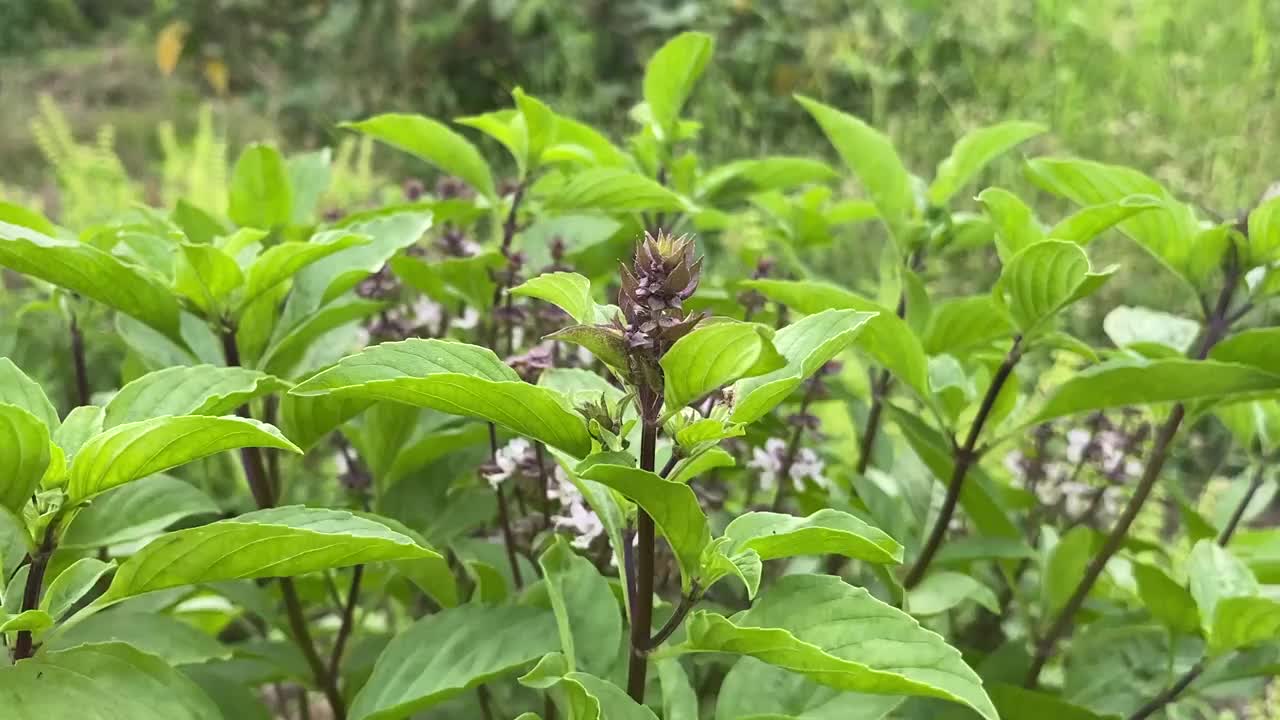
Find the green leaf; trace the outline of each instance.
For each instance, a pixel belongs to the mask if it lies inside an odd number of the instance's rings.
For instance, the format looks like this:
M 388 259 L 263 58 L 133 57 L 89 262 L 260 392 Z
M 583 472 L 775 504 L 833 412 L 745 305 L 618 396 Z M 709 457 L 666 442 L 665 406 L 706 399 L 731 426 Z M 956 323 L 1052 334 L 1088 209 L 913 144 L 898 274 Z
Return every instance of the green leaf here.
M 286 384 L 276 378 L 260 372 L 239 367 L 218 367 L 207 365 L 170 367 L 147 374 L 125 385 L 106 405 L 103 426 L 108 429 L 123 424 L 170 415 L 226 415 L 251 400 L 286 388 Z
M 1047 693 L 1033 691 L 1012 685 L 996 683 L 988 686 L 989 695 L 1004 720 L 1106 720 L 1103 716 Z
M 238 306 L 241 311 L 278 285 L 288 280 L 304 268 L 324 258 L 356 246 L 369 244 L 370 238 L 340 230 L 318 233 L 307 242 L 284 242 L 273 246 L 260 255 L 248 270 L 245 291 Z
M 996 243 L 999 256 L 1002 262 L 1006 262 L 1022 250 L 1045 239 L 1046 235 L 1035 215 L 1034 211 L 1012 192 L 993 186 L 982 191 L 977 198 L 996 227 Z
M 919 584 L 908 590 L 905 602 L 904 609 L 913 615 L 920 616 L 940 615 L 967 602 L 972 601 L 995 614 L 1001 613 L 999 600 L 992 590 L 972 576 L 956 572 L 943 571 L 929 573 Z
M 149 272 L 85 243 L 54 239 L 29 229 L 0 222 L 0 265 L 64 288 L 109 306 L 138 320 L 185 347 L 180 328 L 178 302 L 163 280 Z
M 1103 328 L 1109 339 L 1118 347 L 1137 347 L 1145 352 L 1152 345 L 1168 348 L 1176 356 L 1185 355 L 1200 332 L 1199 323 L 1189 319 L 1142 307 L 1118 306 L 1104 317 Z
M 366 399 L 327 395 L 304 396 L 285 394 L 281 400 L 279 424 L 284 433 L 303 450 L 309 450 L 334 430 L 369 407 L 374 401 Z
M 570 671 L 564 657 L 558 653 L 551 653 L 541 659 L 535 667 L 519 679 L 520 683 L 532 688 L 558 691 L 553 696 L 565 715 L 575 720 L 657 720 L 656 715 L 645 706 L 634 701 L 619 687 L 590 674 Z
M 39 384 L 28 376 L 7 357 L 0 357 L 0 403 L 12 405 L 25 410 L 39 420 L 52 433 L 59 427 L 59 417 L 56 410 L 43 391 Z
M 734 161 L 709 170 L 699 181 L 697 194 L 698 198 L 714 198 L 744 192 L 759 192 L 773 190 L 782 190 L 801 185 L 830 182 L 839 176 L 827 163 L 808 158 L 781 156 L 768 156 Z
M 659 140 L 671 140 L 682 108 L 696 82 L 703 72 L 713 52 L 715 42 L 709 34 L 697 32 L 685 32 L 669 40 L 651 57 L 646 65 L 643 82 L 643 96 L 660 133 Z
M 764 280 L 740 281 L 739 288 L 756 290 L 770 299 L 801 313 L 814 314 L 830 309 L 845 309 L 877 314 L 868 320 L 855 340 L 855 345 L 923 396 L 928 396 L 928 362 L 920 342 L 909 326 L 891 310 L 848 290 L 826 283 L 807 281 Z
M 622 637 L 622 617 L 609 583 L 596 569 L 591 561 L 574 553 L 563 536 L 557 536 L 551 547 L 538 558 L 559 630 L 561 651 L 571 672 L 580 668 L 595 675 L 606 675 L 617 659 Z
M 352 702 L 349 713 L 350 720 L 390 720 L 407 717 L 495 678 L 518 672 L 558 646 L 557 630 L 552 614 L 541 609 L 526 607 L 492 607 L 481 605 L 464 605 L 424 617 L 394 637 L 379 657 L 368 680 Z
M 1006 263 L 997 287 L 997 293 L 1008 303 L 1015 325 L 1026 334 L 1054 316 L 1066 306 L 1098 288 L 1114 268 L 1093 274 L 1087 255 L 1077 244 L 1055 240 L 1047 240 L 1025 248 Z
M 156 657 L 122 643 L 107 643 L 82 646 L 62 651 L 45 653 L 0 670 L 0 696 L 5 697 L 6 712 L 24 720 L 67 718 L 82 720 L 222 720 L 221 714 L 211 700 L 191 681 Z
M 791 575 L 783 577 L 749 609 L 731 619 L 705 612 L 695 613 L 687 622 L 688 642 L 675 648 L 686 652 L 722 652 L 752 656 L 838 689 L 880 694 L 930 696 L 967 705 L 989 720 L 997 720 L 997 713 L 983 690 L 981 680 L 940 636 L 923 628 L 908 615 L 872 597 L 865 589 L 852 587 L 833 575 Z
M 764 328 L 750 323 L 732 322 L 719 322 L 701 325 L 674 343 L 660 361 L 664 374 L 664 390 L 667 412 L 674 412 L 714 391 L 745 377 L 757 376 L 783 367 L 785 362 L 763 332 Z
M 580 476 L 609 487 L 633 501 L 652 517 L 658 530 L 667 539 L 681 569 L 683 589 L 687 592 L 697 575 L 702 551 L 711 541 L 709 523 L 693 491 L 688 485 L 667 480 L 650 471 L 618 465 L 594 464 L 581 471 Z
M 1077 526 L 1066 533 L 1049 552 L 1042 575 L 1042 593 L 1047 613 L 1056 613 L 1061 609 L 1077 588 L 1092 558 L 1094 531 L 1087 526 Z
M 370 243 L 353 246 L 323 258 L 303 268 L 294 275 L 287 303 L 277 328 L 278 335 L 297 327 L 309 318 L 321 307 L 354 287 L 370 274 L 379 270 L 396 252 L 417 242 L 432 225 L 432 214 L 416 210 L 399 212 L 345 225 L 346 231 L 371 238 Z
M 563 244 L 565 259 L 571 262 L 614 237 L 622 227 L 621 223 L 606 215 L 584 214 L 565 214 L 549 217 L 538 218 L 519 233 L 516 241 L 519 249 L 525 255 L 525 267 L 537 270 L 552 264 L 550 248 L 557 239 Z
M 882 720 L 903 702 L 903 697 L 869 695 L 861 693 L 845 692 L 817 683 L 803 675 L 775 667 L 751 657 L 741 657 L 726 674 L 717 698 L 715 720 Z
M 277 326 L 275 335 L 257 363 L 265 372 L 280 376 L 293 377 L 299 365 L 315 342 L 325 337 L 331 331 L 370 316 L 388 307 L 387 303 L 352 297 L 341 297 L 320 308 L 300 323 L 288 329 Z
M 591 296 L 591 283 L 587 278 L 576 273 L 566 272 L 554 272 L 538 275 L 509 290 L 513 295 L 537 298 L 550 303 L 562 309 L 581 325 L 589 325 L 595 322 L 595 303 Z
M 8 509 L 20 518 L 24 508 L 38 488 L 51 460 L 51 442 L 48 429 L 31 413 L 17 406 L 0 403 L 0 445 L 5 449 L 0 455 L 0 508 Z
M 773 345 L 786 361 L 786 366 L 769 373 L 739 380 L 733 386 L 734 405 L 732 416 L 733 422 L 750 423 L 762 417 L 783 401 L 806 380 L 851 344 L 865 324 L 875 316 L 871 313 L 833 309 L 810 315 L 778 331 L 773 337 Z
M 1230 650 L 1280 638 L 1280 601 L 1262 595 L 1258 581 L 1247 565 L 1224 548 L 1209 540 L 1201 540 L 1193 547 L 1188 563 L 1187 570 L 1190 580 L 1190 593 L 1195 601 L 1211 652 L 1217 655 Z
M 1133 572 L 1143 604 L 1153 617 L 1175 631 L 1190 634 L 1198 631 L 1200 623 L 1195 602 L 1188 590 L 1169 577 L 1164 570 L 1148 564 L 1136 562 L 1133 565 Z
M 62 450 L 67 462 L 71 461 L 80 448 L 94 436 L 102 431 L 105 415 L 104 408 L 92 405 L 87 405 L 73 408 L 62 425 L 53 433 L 52 440 Z
M 68 627 L 66 631 L 58 632 L 49 642 L 50 648 L 57 650 L 96 643 L 121 642 L 158 657 L 173 666 L 199 664 L 214 660 L 226 660 L 231 658 L 232 650 L 193 625 L 168 615 L 151 612 L 113 609 L 90 616 Z
M 393 272 L 408 284 L 441 303 L 453 305 L 460 300 L 481 311 L 489 309 L 493 304 L 495 287 L 494 277 L 499 270 L 506 267 L 506 261 L 497 250 L 487 250 L 469 257 L 432 260 L 402 255 L 392 259 L 389 264 Z
M 624 377 L 629 375 L 625 338 L 622 333 L 615 328 L 601 325 L 575 325 L 566 327 L 545 337 L 549 339 L 570 343 L 584 348 L 601 361 L 618 372 Z
M 512 96 L 519 113 L 520 123 L 524 137 L 527 155 L 524 166 L 532 170 L 538 165 L 544 149 L 554 136 L 558 119 L 554 112 L 543 102 L 524 92 L 522 88 L 518 87 L 512 91 Z
M 950 155 L 938 165 L 933 182 L 930 186 L 927 195 L 928 201 L 935 206 L 943 205 L 957 192 L 968 183 L 989 163 L 1018 145 L 1045 132 L 1047 128 L 1037 123 L 1011 121 L 977 129 L 968 133 L 955 144 Z
M 1280 602 L 1271 597 L 1231 597 L 1222 599 L 1217 605 L 1209 635 L 1210 651 L 1217 654 L 1267 643 L 1273 643 L 1280 638 Z
M 1141 212 L 1164 207 L 1159 198 L 1147 195 L 1133 195 L 1111 202 L 1085 207 L 1061 221 L 1048 232 L 1048 238 L 1071 242 L 1085 246 L 1103 232 Z
M 420 158 L 448 173 L 458 176 L 491 201 L 496 199 L 497 195 L 489 167 L 473 144 L 442 123 L 424 116 L 392 113 L 379 115 L 359 122 L 343 123 L 339 127 L 351 129 Z
M 26 208 L 10 202 L 0 201 L 0 222 L 4 222 L 19 226 L 26 227 L 46 235 L 55 236 L 59 234 L 59 228 L 39 212 Z
M 1274 197 L 1258 206 L 1249 213 L 1248 226 L 1249 256 L 1253 265 L 1260 265 L 1279 259 L 1280 253 L 1280 197 Z
M 192 517 L 217 515 L 220 511 L 218 505 L 203 492 L 190 483 L 170 476 L 159 474 L 110 490 L 95 498 L 93 502 L 76 514 L 59 544 L 64 549 L 89 549 L 129 543 L 155 535 L 181 520 Z
M 870 195 L 882 219 L 899 245 L 906 245 L 906 223 L 916 214 L 916 202 L 909 174 L 889 138 L 856 117 L 806 97 L 797 95 L 796 99 L 816 120 L 827 138 Z
M 494 422 L 520 434 L 581 457 L 590 451 L 591 443 L 584 420 L 572 410 L 563 396 L 547 388 L 525 383 L 489 349 L 439 340 L 410 339 L 402 342 L 384 343 L 343 359 L 338 365 L 323 371 L 294 387 L 290 394 L 302 396 L 328 395 L 367 400 L 389 400 Z
M 1152 196 L 1165 206 L 1162 210 L 1148 211 L 1135 215 L 1117 225 L 1118 229 L 1136 242 L 1171 269 L 1180 274 L 1185 272 L 1192 241 L 1199 228 L 1191 208 L 1177 201 L 1157 182 L 1134 169 L 1069 158 L 1038 158 L 1029 162 L 1028 170 L 1033 182 L 1048 191 L 1068 198 L 1079 205 L 1092 206 L 1116 202 L 1133 195 Z
M 1006 308 L 987 294 L 949 299 L 934 306 L 923 337 L 924 351 L 930 355 L 948 354 L 961 359 L 974 351 L 990 347 L 993 342 L 1006 340 L 1014 334 L 1013 325 Z
M 40 633 L 54 626 L 54 618 L 44 610 L 34 609 L 23 611 L 11 617 L 0 613 L 0 633 L 11 633 L 21 631 L 27 631 L 33 633 Z
M 331 176 L 332 150 L 326 147 L 315 151 L 293 155 L 287 159 L 290 186 L 292 190 L 292 202 L 290 224 L 301 226 L 315 221 L 320 201 L 330 186 Z
M 108 591 L 99 602 L 105 604 L 152 591 L 187 585 L 237 579 L 287 576 L 378 561 L 408 560 L 440 557 L 437 553 L 378 522 L 343 511 L 289 506 L 256 511 L 197 527 L 163 534 L 121 564 Z
M 78 560 L 59 573 L 49 585 L 40 601 L 40 609 L 46 611 L 55 620 L 64 616 L 75 604 L 79 599 L 92 590 L 100 578 L 114 568 L 114 563 L 109 563 L 93 558 L 86 557 Z
M 804 518 L 772 512 L 749 512 L 735 518 L 725 529 L 724 534 L 736 543 L 735 551 L 755 550 L 763 560 L 800 555 L 834 554 L 875 563 L 901 563 L 903 547 L 882 531 L 849 514 L 826 507 Z
M 237 417 L 218 417 L 185 415 L 160 417 L 116 426 L 96 436 L 83 446 L 70 466 L 67 490 L 72 501 L 80 501 L 114 487 L 227 450 L 249 447 L 266 447 L 301 452 L 274 427 L 254 420 Z
M 209 244 L 182 243 L 180 254 L 175 262 L 173 288 L 194 303 L 206 317 L 219 317 L 223 310 L 227 298 L 244 283 L 244 275 L 237 261 L 221 249 Z
M 1247 365 L 1273 373 L 1280 373 L 1280 350 L 1276 345 L 1280 340 L 1280 328 L 1271 327 L 1249 329 L 1236 333 L 1214 346 L 1208 357 L 1213 360 Z
M 600 167 L 588 169 L 575 173 L 563 182 L 551 186 L 545 199 L 547 208 L 553 211 L 565 211 L 593 209 L 613 214 L 649 211 L 690 211 L 695 209 L 689 201 L 665 186 L 636 172 L 618 168 Z
M 1123 359 L 1090 367 L 1077 373 L 1055 389 L 1035 416 L 1027 421 L 1026 425 L 1039 424 L 1051 419 L 1106 408 L 1199 400 L 1219 400 L 1235 395 L 1280 390 L 1280 377 L 1249 366 L 1208 360 L 1198 361 L 1175 359 L 1145 360 Z
M 280 153 L 272 147 L 260 144 L 251 144 L 243 150 L 234 167 L 228 198 L 228 215 L 237 225 L 262 229 L 270 229 L 287 225 L 291 219 L 293 202 L 292 187 L 287 167 Z
M 1190 581 L 1190 592 L 1198 608 L 1202 624 L 1206 631 L 1211 631 L 1218 603 L 1225 598 L 1258 596 L 1260 588 L 1256 578 L 1246 565 L 1224 548 L 1209 540 L 1201 540 L 1194 545 L 1188 560 L 1187 570 Z
M 686 672 L 678 659 L 666 659 L 658 661 L 655 665 L 661 685 L 663 704 L 663 720 L 698 720 L 699 714 L 698 710 L 699 706 L 698 698 Z

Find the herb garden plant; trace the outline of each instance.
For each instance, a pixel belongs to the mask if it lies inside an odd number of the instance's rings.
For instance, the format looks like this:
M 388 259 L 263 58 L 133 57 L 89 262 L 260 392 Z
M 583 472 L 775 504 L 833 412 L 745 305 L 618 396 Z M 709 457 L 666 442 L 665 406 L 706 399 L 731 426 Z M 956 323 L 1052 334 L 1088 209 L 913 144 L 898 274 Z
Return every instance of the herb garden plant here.
M 283 157 L 265 144 L 244 149 L 233 169 L 224 218 L 191 196 L 162 211 L 142 207 L 103 226 L 67 229 L 16 205 L 0 204 L 0 255 L 21 344 L 58 332 L 56 361 L 0 364 L 0 566 L 4 571 L 0 716 L 19 719 L 450 718 L 736 720 L 774 718 L 1191 718 L 1259 696 L 1280 658 L 1280 535 L 1250 526 L 1269 516 L 1280 411 L 1280 330 L 1266 325 L 1269 300 L 1280 291 L 1280 199 L 1265 199 L 1240 217 L 1211 218 L 1136 170 L 1049 156 L 1024 162 L 1033 184 L 1074 206 L 1051 224 L 1010 190 L 974 187 L 985 167 L 1046 131 L 1035 123 L 1005 122 L 964 135 L 928 179 L 910 174 L 886 136 L 828 103 L 797 97 L 844 162 L 767 155 L 709 167 L 690 149 L 711 129 L 681 118 L 713 50 L 709 36 L 690 32 L 670 40 L 648 63 L 634 134 L 620 144 L 516 88 L 512 107 L 448 123 L 412 114 L 382 114 L 344 127 L 421 159 L 442 173 L 433 187 L 407 182 L 404 201 L 365 208 L 326 207 L 327 153 Z M 1181 280 L 1187 306 L 1101 308 L 1106 344 L 1076 336 L 1103 285 L 1143 280 L 1090 262 L 1091 240 L 1116 232 Z M 884 245 L 870 285 L 828 262 L 837 243 Z M 940 277 L 962 255 L 988 256 L 993 272 L 958 295 Z M 1240 480 L 1206 504 L 1194 456 L 1207 452 Z

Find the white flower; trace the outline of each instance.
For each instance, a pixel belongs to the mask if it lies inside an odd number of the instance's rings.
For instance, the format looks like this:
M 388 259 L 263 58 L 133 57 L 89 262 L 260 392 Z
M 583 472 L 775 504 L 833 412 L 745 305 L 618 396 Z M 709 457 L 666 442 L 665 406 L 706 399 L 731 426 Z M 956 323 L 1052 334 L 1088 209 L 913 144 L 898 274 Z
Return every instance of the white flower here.
M 561 467 L 557 466 L 554 475 L 556 482 L 555 486 L 548 489 L 548 496 L 559 501 L 568 514 L 552 516 L 551 519 L 557 528 L 565 528 L 573 530 L 577 535 L 571 542 L 574 547 L 585 550 L 605 529 L 598 515 L 587 506 L 581 493 Z
M 350 471 L 350 467 L 346 453 L 342 451 L 340 451 L 334 454 L 334 461 L 338 476 L 346 475 Z
M 1144 469 L 1142 462 L 1136 458 L 1131 458 L 1125 461 L 1124 470 L 1125 474 L 1129 477 L 1134 478 L 1141 476 Z
M 1080 517 L 1089 511 L 1092 501 L 1093 488 L 1083 483 L 1065 483 L 1060 487 L 1065 498 L 1065 510 L 1069 517 Z
M 1035 492 L 1037 497 L 1042 504 L 1048 506 L 1055 505 L 1062 497 L 1062 491 L 1057 482 L 1042 482 L 1037 485 Z
M 604 530 L 603 524 L 597 515 L 581 503 L 575 503 L 568 506 L 568 515 L 553 516 L 556 527 L 572 529 L 579 536 L 570 541 L 573 546 L 580 549 L 586 549 L 594 539 L 600 536 Z
M 1126 454 L 1125 447 L 1126 441 L 1124 435 L 1115 431 L 1104 431 L 1098 435 L 1098 446 L 1102 459 L 1102 467 L 1109 472 L 1120 468 Z
M 783 440 L 776 438 L 768 439 L 764 448 L 753 448 L 753 457 L 746 467 L 758 470 L 761 488 L 768 490 L 776 486 L 778 477 L 782 470 L 782 461 L 786 448 L 786 444 Z
M 803 489 L 805 479 L 809 479 L 816 485 L 822 488 L 828 488 L 829 482 L 822 474 L 825 464 L 812 449 L 804 448 L 798 452 L 789 470 L 790 477 L 797 491 Z
M 1021 451 L 1015 450 L 1006 455 L 1003 460 L 1003 465 L 1010 475 L 1014 477 L 1021 478 L 1023 474 L 1023 467 L 1024 455 Z
M 1109 520 L 1118 516 L 1126 501 L 1124 489 L 1117 487 L 1108 487 L 1104 492 L 1102 500 L 1102 512 L 1105 518 Z
M 1069 462 L 1074 463 L 1080 463 L 1084 457 L 1085 452 L 1092 438 L 1092 434 L 1085 429 L 1071 429 L 1067 434 L 1067 442 L 1066 457 Z
M 497 471 L 484 474 L 486 479 L 495 490 L 514 473 L 531 448 L 528 440 L 521 438 L 515 438 L 502 448 L 497 451 L 494 456 L 494 462 L 497 466 Z
M 423 297 L 409 307 L 409 314 L 415 327 L 438 327 L 442 318 L 444 309 L 442 305 L 427 298 Z
M 470 329 L 476 327 L 480 318 L 479 312 L 475 308 L 467 307 L 461 315 L 453 320 L 452 325 L 457 328 L 462 329 Z

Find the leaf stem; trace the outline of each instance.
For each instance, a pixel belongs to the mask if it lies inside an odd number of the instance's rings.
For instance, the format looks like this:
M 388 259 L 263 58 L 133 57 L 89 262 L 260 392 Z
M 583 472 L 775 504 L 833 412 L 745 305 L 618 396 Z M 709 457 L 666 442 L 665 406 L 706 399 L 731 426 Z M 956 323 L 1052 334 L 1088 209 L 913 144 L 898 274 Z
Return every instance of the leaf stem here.
M 72 309 L 70 313 L 69 324 L 70 341 L 76 385 L 76 401 L 78 406 L 90 405 L 91 400 L 91 393 L 87 371 L 84 337 L 78 324 L 76 312 Z
M 687 595 L 682 596 L 681 600 L 671 616 L 658 632 L 648 641 L 646 649 L 648 651 L 655 649 L 668 639 L 679 627 L 692 609 L 701 598 L 700 589 L 695 581 Z
M 353 570 L 340 627 L 338 631 L 329 661 L 328 672 L 331 677 L 335 678 L 339 677 L 339 671 L 345 647 L 353 629 L 355 610 L 358 605 L 364 566 L 356 565 Z
M 638 703 L 643 704 L 646 686 L 647 666 L 647 653 L 652 625 L 655 556 L 655 527 L 653 519 L 643 509 L 637 508 L 638 543 L 635 573 L 629 584 L 635 588 L 633 599 L 630 635 L 630 649 L 628 679 L 628 695 Z M 653 472 L 655 467 L 658 425 L 647 419 L 643 425 L 640 452 L 640 469 Z
M 953 448 L 953 469 L 941 510 L 923 549 L 904 579 L 903 584 L 909 590 L 921 581 L 944 539 L 960 497 L 968 471 L 979 456 L 976 450 L 979 438 L 1003 387 L 1010 377 L 1023 352 L 1021 336 L 1016 336 L 1012 346 L 993 377 L 983 398 L 963 445 Z
M 57 517 L 49 522 L 39 547 L 28 558 L 30 563 L 24 589 L 21 607 L 21 612 L 38 609 L 45 573 L 56 546 L 56 537 Z M 31 630 L 18 631 L 12 654 L 14 662 L 32 657 L 34 650 L 33 636 Z
M 1176 403 L 1157 433 L 1147 464 L 1132 497 L 1125 507 L 1112 530 L 1105 539 L 1101 549 L 1092 559 L 1079 583 L 1037 646 L 1024 681 L 1024 686 L 1033 690 L 1038 684 L 1040 673 L 1054 651 L 1058 642 L 1069 630 L 1075 617 L 1110 560 L 1121 549 L 1128 532 L 1150 494 L 1168 457 L 1170 446 L 1187 412 L 1184 403 Z M 1230 326 L 1230 304 L 1239 279 L 1239 273 L 1233 261 L 1226 271 L 1223 285 L 1215 306 L 1208 315 L 1199 345 L 1194 355 L 1197 360 L 1205 359 L 1216 343 L 1224 337 Z
M 512 575 L 512 579 L 516 589 L 520 589 L 524 585 L 518 561 L 515 536 L 512 528 L 508 504 L 501 483 L 493 487 L 497 502 L 498 518 L 503 536 L 504 544 Z M 489 423 L 488 428 L 491 453 L 490 462 L 496 465 L 498 448 L 496 429 L 494 423 Z
M 863 475 L 868 468 L 881 422 L 884 402 L 893 384 L 893 374 L 886 368 L 882 368 L 877 377 L 874 377 L 871 386 L 871 403 L 869 407 L 866 424 L 860 438 L 858 460 L 855 468 L 858 475 Z M 907 299 L 905 289 L 900 293 L 896 309 L 897 318 L 905 318 Z
M 335 720 L 344 720 L 346 713 L 345 703 L 338 689 L 335 677 L 329 673 L 316 648 L 314 641 L 309 632 L 305 615 L 292 580 L 288 577 L 280 577 L 279 584 L 289 622 L 295 641 L 311 669 L 314 681 L 324 694 L 330 705 Z M 260 449 L 256 447 L 246 447 L 239 450 L 245 474 L 258 507 L 263 509 L 275 507 L 275 500 Z M 228 366 L 237 367 L 242 365 L 234 325 L 227 325 L 223 330 L 221 337 L 225 359 Z M 252 418 L 248 403 L 237 408 L 237 415 L 246 419 Z

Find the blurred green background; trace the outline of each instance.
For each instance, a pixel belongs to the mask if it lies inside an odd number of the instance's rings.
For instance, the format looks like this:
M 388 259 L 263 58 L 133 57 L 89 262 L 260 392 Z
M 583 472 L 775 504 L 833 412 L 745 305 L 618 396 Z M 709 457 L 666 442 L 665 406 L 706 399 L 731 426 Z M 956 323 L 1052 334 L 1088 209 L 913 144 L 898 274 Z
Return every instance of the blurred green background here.
M 607 0 L 200 0 L 0 0 L 0 182 L 32 192 L 52 193 L 58 181 L 31 127 L 41 113 L 40 94 L 51 96 L 77 138 L 90 141 L 107 125 L 124 166 L 145 187 L 157 182 L 164 157 L 158 124 L 172 121 L 180 135 L 195 127 L 200 102 L 212 102 L 217 126 L 231 146 L 268 136 L 293 149 L 331 143 L 334 123 L 380 111 L 409 110 L 446 118 L 506 105 L 511 88 L 519 84 L 566 112 L 606 127 L 625 128 L 627 111 L 637 99 L 643 60 L 661 41 L 684 28 L 704 29 L 717 35 L 717 55 L 692 107 L 708 128 L 703 150 L 713 159 L 775 151 L 826 153 L 826 145 L 789 95 L 802 91 L 857 113 L 890 132 L 917 170 L 929 170 L 961 131 L 981 123 L 1012 117 L 1047 122 L 1055 133 L 1047 149 L 1139 166 L 1210 209 L 1227 212 L 1250 203 L 1280 172 L 1278 84 L 1280 3 L 1268 0 L 994 0 L 964 3 L 935 0 L 640 0 L 620 3 Z
M 384 111 L 408 111 L 449 118 L 506 106 L 516 85 L 620 138 L 635 128 L 627 113 L 638 99 L 644 60 L 665 38 L 690 27 L 715 34 L 716 54 L 689 107 L 705 128 L 696 141 L 705 166 L 764 152 L 832 156 L 831 149 L 791 95 L 799 91 L 853 112 L 890 133 L 912 170 L 927 176 L 959 135 L 979 125 L 1005 119 L 1040 120 L 1053 131 L 1025 148 L 1029 154 L 1067 153 L 1139 167 L 1212 216 L 1230 216 L 1249 206 L 1280 176 L 1279 1 L 1259 0 L 993 0 L 966 3 L 937 0 L 421 0 L 0 0 L 0 198 L 41 209 L 70 228 L 84 228 L 140 201 L 164 206 L 187 194 L 216 212 L 223 205 L 227 164 L 247 141 L 267 139 L 291 151 L 329 145 L 336 148 L 334 183 L 325 202 L 335 211 L 388 198 L 408 175 L 423 170 L 396 152 L 359 145 L 335 123 Z M 1179 292 L 1170 283 L 1112 283 L 1102 309 L 1122 302 L 1167 307 Z M 875 273 L 877 256 L 851 241 L 820 265 L 843 281 Z M 1124 261 L 1127 278 L 1160 277 L 1153 263 L 1127 245 L 1113 241 L 1096 244 L 1097 262 Z M 1026 194 L 1050 219 L 1064 209 L 1023 182 L 1017 162 L 1003 161 L 983 178 Z M 961 279 L 993 268 L 979 255 L 936 270 Z M 480 141 L 495 161 L 506 154 Z

